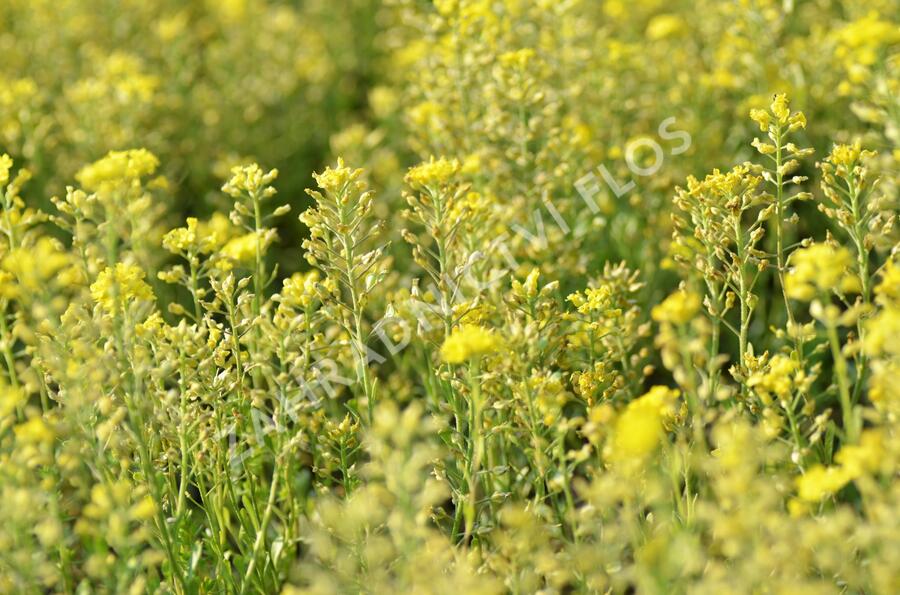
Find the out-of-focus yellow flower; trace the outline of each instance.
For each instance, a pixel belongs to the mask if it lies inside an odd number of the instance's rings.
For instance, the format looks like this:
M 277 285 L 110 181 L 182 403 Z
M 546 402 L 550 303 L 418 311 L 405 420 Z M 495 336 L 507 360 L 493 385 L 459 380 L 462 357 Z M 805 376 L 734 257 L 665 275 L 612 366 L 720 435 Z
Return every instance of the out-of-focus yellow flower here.
M 664 421 L 674 414 L 674 405 L 680 391 L 663 386 L 654 386 L 645 394 L 630 403 L 616 421 L 609 458 L 614 461 L 640 460 L 654 451 L 662 438 L 664 431 Z
M 258 236 L 256 232 L 251 232 L 232 239 L 222 248 L 221 253 L 225 256 L 239 262 L 244 263 L 251 262 L 256 258 L 257 244 L 257 240 Z
M 144 272 L 139 266 L 122 263 L 117 263 L 115 267 L 108 267 L 101 272 L 95 282 L 90 285 L 91 297 L 108 312 L 112 313 L 118 310 L 122 304 L 135 300 L 152 300 L 154 296 L 150 287 L 144 280 L 145 276 Z
M 40 416 L 36 416 L 14 427 L 14 433 L 17 440 L 24 444 L 38 445 L 41 444 L 48 444 L 52 442 L 54 437 L 53 431 Z
M 838 291 L 842 293 L 855 293 L 859 291 L 859 281 L 857 276 L 852 274 L 853 259 L 851 253 L 845 248 L 823 243 L 814 243 L 793 253 L 790 258 L 790 267 L 785 278 L 785 291 L 789 297 L 802 301 L 810 301 L 822 292 Z
M 799 369 L 799 363 L 789 356 L 782 354 L 776 354 L 770 361 L 766 370 L 752 374 L 747 384 L 765 401 L 771 400 L 771 394 L 780 399 L 789 398 L 795 385 L 795 377 Z
M 0 155 L 0 186 L 4 186 L 8 182 L 9 178 L 9 173 L 13 165 L 13 161 L 8 154 L 4 154 Z
M 76 178 L 84 189 L 93 192 L 101 191 L 119 185 L 130 185 L 155 172 L 159 165 L 157 157 L 144 148 L 122 151 L 112 151 L 101 159 L 83 168 L 76 174 Z
M 675 324 L 685 324 L 691 321 L 695 317 L 701 306 L 701 297 L 697 294 L 691 291 L 684 289 L 679 289 L 668 296 L 661 304 L 654 306 L 651 312 L 652 318 L 658 322 L 669 322 Z
M 865 474 L 877 471 L 880 467 L 885 453 L 883 441 L 883 433 L 879 430 L 865 430 L 860 437 L 859 444 L 845 444 L 835 456 L 835 461 L 839 464 L 850 478 L 855 479 Z
M 459 364 L 474 358 L 497 352 L 501 346 L 501 339 L 492 331 L 477 325 L 463 325 L 456 328 L 445 340 L 440 351 L 442 359 L 446 362 L 452 364 Z
M 685 22 L 680 16 L 671 14 L 658 15 L 651 19 L 647 26 L 645 33 L 648 39 L 656 41 L 681 34 L 685 31 Z
M 842 467 L 827 467 L 816 464 L 796 479 L 796 484 L 799 498 L 804 501 L 816 503 L 826 497 L 834 494 L 847 484 L 851 479 L 850 475 Z
M 25 392 L 20 388 L 14 388 L 5 384 L 0 384 L 0 423 L 6 417 L 12 414 L 25 400 Z

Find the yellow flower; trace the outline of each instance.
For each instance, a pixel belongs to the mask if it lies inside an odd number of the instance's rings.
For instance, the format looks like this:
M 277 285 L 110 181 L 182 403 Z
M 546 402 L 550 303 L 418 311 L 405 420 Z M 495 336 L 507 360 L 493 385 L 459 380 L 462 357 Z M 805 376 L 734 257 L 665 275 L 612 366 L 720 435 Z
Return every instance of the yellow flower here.
M 273 169 L 265 173 L 256 163 L 246 166 L 236 166 L 231 169 L 232 176 L 222 187 L 223 191 L 234 198 L 239 198 L 245 194 L 250 195 L 261 194 L 263 198 L 268 198 L 276 193 L 275 189 L 270 187 L 271 183 L 278 177 L 278 169 Z
M 577 307 L 580 314 L 588 314 L 592 312 L 600 312 L 604 317 L 613 318 L 621 314 L 621 310 L 615 307 L 613 302 L 614 296 L 610 287 L 604 285 L 598 288 L 587 288 L 584 293 L 578 292 L 568 295 L 567 300 Z
M 231 239 L 222 249 L 221 253 L 225 256 L 241 263 L 251 262 L 256 258 L 257 244 L 257 232 L 251 232 L 247 234 Z
M 18 441 L 24 444 L 30 444 L 35 445 L 52 443 L 54 436 L 53 431 L 44 421 L 41 417 L 37 416 L 14 427 L 14 433 Z
M 336 168 L 327 167 L 322 173 L 314 173 L 313 176 L 319 187 L 327 193 L 340 196 L 345 191 L 350 183 L 356 182 L 363 172 L 363 169 L 354 169 L 346 167 L 342 158 L 338 157 Z
M 668 322 L 676 324 L 685 324 L 691 321 L 695 317 L 701 306 L 701 299 L 699 295 L 693 292 L 683 289 L 679 289 L 671 294 L 660 304 L 654 307 L 651 311 L 651 317 L 658 322 Z
M 446 362 L 452 364 L 458 364 L 474 358 L 490 354 L 498 351 L 501 345 L 501 341 L 493 331 L 474 325 L 461 325 L 452 332 L 445 340 L 440 351 L 442 359 Z
M 845 248 L 823 243 L 814 243 L 807 247 L 799 249 L 791 255 L 790 261 L 791 267 L 788 271 L 785 280 L 785 290 L 788 296 L 796 300 L 809 301 L 822 292 L 838 291 L 844 293 L 855 293 L 859 291 L 858 278 L 850 272 L 853 262 L 852 254 Z
M 128 185 L 138 182 L 142 178 L 153 174 L 159 166 L 159 159 L 146 149 L 134 149 L 125 151 L 112 151 L 101 159 L 83 168 L 76 174 L 76 178 L 85 190 L 95 192 L 115 187 L 119 185 Z
M 163 237 L 162 246 L 167 250 L 175 254 L 186 253 L 194 250 L 198 253 L 205 254 L 213 251 L 218 243 L 218 239 L 215 234 L 202 233 L 197 219 L 193 217 L 189 217 L 186 221 L 186 227 L 177 228 L 170 231 Z
M 852 479 L 845 469 L 841 467 L 825 467 L 821 465 L 817 465 L 810 468 L 807 472 L 796 479 L 796 483 L 799 499 L 816 504 L 825 497 L 832 495 L 838 491 Z
M 685 31 L 685 22 L 680 16 L 669 14 L 663 14 L 654 17 L 648 24 L 645 33 L 648 39 L 656 41 L 677 35 Z
M 100 273 L 96 281 L 90 287 L 91 297 L 108 312 L 114 312 L 127 301 L 136 300 L 152 300 L 154 296 L 150 287 L 144 280 L 145 276 L 144 272 L 140 267 L 119 262 L 114 268 L 108 267 Z
M 789 102 L 785 93 L 775 95 L 770 107 L 773 115 L 778 119 L 781 124 L 787 124 L 790 114 Z
M 759 109 L 752 109 L 750 112 L 750 118 L 758 124 L 761 131 L 765 132 L 768 131 L 771 121 L 771 114 L 765 110 Z
M 680 391 L 663 386 L 654 386 L 647 393 L 631 402 L 628 405 L 616 421 L 611 448 L 610 457 L 612 461 L 640 460 L 654 451 L 662 438 L 664 431 L 663 422 L 673 414 L 675 401 Z
M 316 269 L 305 273 L 298 272 L 283 281 L 283 288 L 280 294 L 281 304 L 286 307 L 294 307 L 305 308 L 312 304 L 317 297 L 317 293 L 315 288 L 320 278 L 319 272 Z
M 835 166 L 843 166 L 849 168 L 856 164 L 859 159 L 867 153 L 861 149 L 861 142 L 858 140 L 851 145 L 841 144 L 835 144 L 827 160 Z
M 423 163 L 410 169 L 405 177 L 405 181 L 412 186 L 422 188 L 445 185 L 456 175 L 460 168 L 460 163 L 456 160 L 448 160 L 442 157 L 436 161 L 433 155 L 429 161 Z
M 780 399 L 787 399 L 791 394 L 795 381 L 795 376 L 800 368 L 798 362 L 790 357 L 782 354 L 777 354 L 770 360 L 767 371 L 754 373 L 748 381 L 748 386 L 754 389 L 765 402 L 773 394 Z
M 9 155 L 4 153 L 5 154 L 0 155 L 0 186 L 4 186 L 8 182 L 9 178 L 9 173 L 13 165 L 13 162 Z
M 834 459 L 842 468 L 849 478 L 856 479 L 869 472 L 877 471 L 880 466 L 885 453 L 883 443 L 883 434 L 877 430 L 867 430 L 861 434 L 859 444 L 851 444 L 843 446 Z

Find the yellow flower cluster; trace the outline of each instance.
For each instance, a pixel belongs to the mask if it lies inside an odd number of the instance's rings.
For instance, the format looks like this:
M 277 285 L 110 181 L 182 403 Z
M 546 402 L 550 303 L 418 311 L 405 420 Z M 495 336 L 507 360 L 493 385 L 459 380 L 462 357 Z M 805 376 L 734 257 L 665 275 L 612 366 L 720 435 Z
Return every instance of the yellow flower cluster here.
M 220 240 L 215 233 L 204 233 L 200 226 L 197 218 L 189 217 L 186 221 L 186 227 L 177 228 L 167 232 L 162 241 L 162 247 L 174 254 L 194 252 L 201 254 L 211 253 L 218 245 Z
M 145 149 L 134 149 L 125 151 L 111 151 L 103 158 L 83 168 L 76 175 L 76 179 L 86 191 L 99 192 L 122 187 L 127 187 L 156 172 L 160 162 L 155 155 Z
M 230 179 L 223 185 L 222 190 L 234 198 L 238 198 L 244 195 L 255 195 L 260 194 L 262 198 L 268 198 L 276 193 L 275 189 L 270 186 L 278 176 L 278 169 L 273 169 L 265 172 L 255 163 L 248 166 L 236 166 L 232 168 Z
M 790 398 L 795 387 L 799 380 L 800 367 L 797 361 L 784 354 L 777 354 L 771 358 L 765 370 L 753 374 L 748 381 L 748 386 L 754 389 L 763 400 L 770 402 L 773 396 L 779 399 L 786 399 Z
M 661 303 L 653 307 L 651 311 L 652 318 L 658 322 L 669 322 L 675 324 L 686 324 L 693 320 L 699 311 L 701 306 L 701 297 L 697 294 L 686 289 L 679 289 L 671 294 Z
M 897 0 L 688 2 L 509 0 L 147 0 L 143 1 L 3 0 L 0 16 L 0 508 L 0 593 L 573 593 L 895 593 L 900 585 L 900 253 L 898 116 L 900 36 Z
M 319 187 L 327 193 L 338 195 L 346 191 L 348 186 L 352 183 L 360 184 L 358 181 L 363 173 L 362 169 L 353 169 L 345 166 L 343 159 L 338 157 L 336 167 L 326 167 L 323 172 L 312 174 Z
M 639 460 L 651 454 L 658 446 L 664 434 L 664 422 L 674 415 L 676 402 L 680 391 L 663 386 L 654 386 L 645 394 L 629 403 L 616 420 L 609 456 L 610 460 L 617 462 Z
M 5 186 L 9 180 L 9 174 L 11 169 L 13 165 L 13 162 L 9 155 L 4 153 L 5 154 L 0 155 L 0 186 Z
M 456 160 L 449 160 L 443 157 L 436 160 L 432 155 L 429 160 L 409 169 L 405 177 L 405 181 L 412 186 L 422 188 L 439 187 L 448 183 L 456 176 L 460 169 L 460 163 Z
M 793 253 L 790 260 L 790 267 L 785 279 L 785 289 L 788 296 L 796 300 L 810 301 L 824 293 L 835 291 L 843 294 L 860 292 L 859 279 L 852 271 L 854 264 L 852 254 L 845 248 L 825 243 L 814 243 Z
M 90 285 L 90 293 L 96 303 L 109 313 L 119 312 L 126 305 L 135 301 L 146 301 L 154 298 L 151 288 L 145 281 L 145 273 L 139 266 L 123 263 L 118 263 L 113 267 L 108 267 L 100 272 L 96 280 Z
M 836 465 L 827 467 L 820 465 L 814 466 L 796 480 L 798 498 L 809 503 L 818 503 L 824 498 L 835 494 L 849 482 L 876 471 L 881 467 L 883 454 L 883 437 L 877 430 L 864 432 L 858 445 L 845 445 L 835 456 Z
M 762 132 L 769 132 L 775 127 L 782 128 L 786 132 L 798 130 L 806 127 L 807 122 L 805 116 L 802 112 L 791 112 L 789 101 L 786 94 L 781 93 L 774 95 L 768 111 L 754 108 L 750 112 L 750 118 L 757 123 Z
M 501 340 L 494 331 L 480 326 L 472 325 L 463 325 L 453 330 L 445 340 L 441 347 L 440 351 L 443 361 L 452 364 L 459 364 L 497 352 L 502 346 Z

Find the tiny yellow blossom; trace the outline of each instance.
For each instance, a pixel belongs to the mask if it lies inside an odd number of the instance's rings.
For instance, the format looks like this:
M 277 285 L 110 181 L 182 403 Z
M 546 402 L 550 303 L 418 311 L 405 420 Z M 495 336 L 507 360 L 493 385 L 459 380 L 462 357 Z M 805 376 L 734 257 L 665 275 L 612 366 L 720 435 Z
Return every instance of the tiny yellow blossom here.
M 284 280 L 280 298 L 282 306 L 287 307 L 296 307 L 302 309 L 311 305 L 317 297 L 316 286 L 320 279 L 320 274 L 316 269 L 305 273 L 299 272 Z
M 186 221 L 186 226 L 169 231 L 163 238 L 162 244 L 165 249 L 175 254 L 192 252 L 193 251 L 202 254 L 210 253 L 215 249 L 218 239 L 214 234 L 205 234 L 201 232 L 198 220 L 193 217 L 188 217 Z
M 772 113 L 778 120 L 782 124 L 787 124 L 790 114 L 789 102 L 785 93 L 775 95 L 770 107 Z
M 782 354 L 776 354 L 770 361 L 767 370 L 754 373 L 748 381 L 748 385 L 765 401 L 769 401 L 772 395 L 780 399 L 785 399 L 791 396 L 795 383 L 795 378 L 799 368 L 798 362 L 789 356 Z

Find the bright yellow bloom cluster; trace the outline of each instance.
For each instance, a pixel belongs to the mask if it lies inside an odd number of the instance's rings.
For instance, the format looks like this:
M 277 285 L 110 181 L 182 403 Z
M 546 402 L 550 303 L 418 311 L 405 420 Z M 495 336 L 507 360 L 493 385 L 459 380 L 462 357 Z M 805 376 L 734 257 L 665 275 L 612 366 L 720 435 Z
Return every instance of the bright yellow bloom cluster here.
M 446 362 L 452 364 L 460 364 L 472 359 L 477 358 L 497 352 L 502 345 L 501 340 L 494 331 L 475 325 L 460 325 L 445 340 L 440 350 L 441 358 Z
M 836 465 L 827 467 L 820 465 L 814 466 L 796 480 L 798 496 L 801 500 L 812 503 L 817 503 L 826 497 L 834 494 L 850 482 L 861 477 L 865 474 L 877 471 L 881 465 L 883 454 L 883 437 L 878 430 L 863 432 L 858 445 L 845 445 L 835 456 Z
M 752 109 L 750 112 L 750 118 L 757 123 L 762 132 L 768 132 L 772 130 L 773 126 L 782 127 L 787 131 L 792 131 L 806 127 L 806 120 L 805 115 L 801 112 L 790 113 L 790 104 L 786 94 L 781 93 L 774 96 L 768 111 L 760 109 Z
M 321 173 L 314 173 L 313 176 L 319 187 L 327 193 L 335 195 L 339 195 L 344 192 L 349 184 L 353 183 L 360 184 L 359 179 L 363 173 L 362 169 L 353 169 L 345 166 L 344 161 L 341 157 L 338 157 L 336 167 L 333 168 L 329 166 Z
M 748 381 L 748 386 L 754 389 L 764 401 L 770 401 L 773 395 L 779 399 L 786 399 L 790 397 L 797 382 L 797 376 L 800 369 L 799 363 L 788 355 L 778 354 L 771 358 L 766 369 L 752 375 Z
M 411 186 L 419 188 L 439 187 L 445 185 L 453 179 L 460 170 L 460 163 L 456 160 L 449 160 L 443 157 L 436 160 L 432 155 L 429 160 L 411 168 L 409 170 L 405 177 L 405 181 Z
M 675 324 L 686 324 L 695 318 L 701 306 L 701 298 L 698 294 L 686 289 L 679 289 L 671 294 L 661 303 L 653 307 L 651 311 L 652 318 L 658 322 L 669 322 Z
M 260 241 L 260 236 L 255 232 L 251 232 L 232 239 L 223 246 L 221 250 L 221 254 L 240 263 L 247 263 L 251 262 L 256 258 L 258 241 Z
M 145 281 L 145 272 L 139 266 L 123 263 L 118 263 L 113 267 L 108 267 L 99 274 L 97 279 L 90 287 L 91 295 L 95 302 L 109 313 L 117 312 L 125 304 L 134 301 L 152 300 L 154 296 L 150 287 Z
M 790 259 L 790 267 L 785 278 L 785 291 L 789 297 L 802 301 L 810 301 L 821 294 L 836 291 L 842 293 L 856 293 L 860 290 L 858 277 L 852 273 L 853 257 L 848 249 L 825 243 L 814 243 L 793 253 Z
M 646 393 L 628 404 L 616 421 L 609 457 L 614 461 L 626 461 L 644 458 L 653 452 L 659 444 L 664 434 L 664 422 L 674 414 L 676 400 L 680 394 L 678 390 L 662 386 L 654 386 Z
M 577 308 L 579 313 L 587 315 L 593 313 L 597 313 L 605 317 L 615 317 L 621 314 L 621 310 L 615 307 L 613 300 L 614 295 L 610 287 L 606 286 L 602 286 L 597 288 L 589 288 L 583 292 L 577 292 L 569 295 L 566 299 L 570 302 Z
M 205 254 L 212 252 L 219 243 L 219 239 L 215 233 L 203 233 L 208 230 L 201 229 L 197 218 L 189 217 L 186 220 L 186 226 L 169 231 L 163 238 L 162 244 L 165 249 L 176 254 L 194 252 Z
M 248 166 L 234 166 L 231 171 L 231 178 L 223 185 L 222 190 L 226 193 L 235 198 L 241 197 L 245 194 L 250 195 L 260 194 L 260 198 L 268 198 L 276 193 L 275 189 L 270 186 L 278 176 L 278 169 L 273 169 L 265 172 L 255 163 Z
M 0 186 L 4 186 L 9 180 L 9 173 L 13 165 L 13 162 L 9 155 L 4 153 L 5 154 L 0 155 Z
M 101 191 L 123 185 L 127 187 L 156 172 L 160 162 L 156 156 L 146 149 L 135 149 L 123 151 L 111 151 L 103 158 L 83 168 L 76 174 L 76 178 L 85 190 L 95 192 Z

